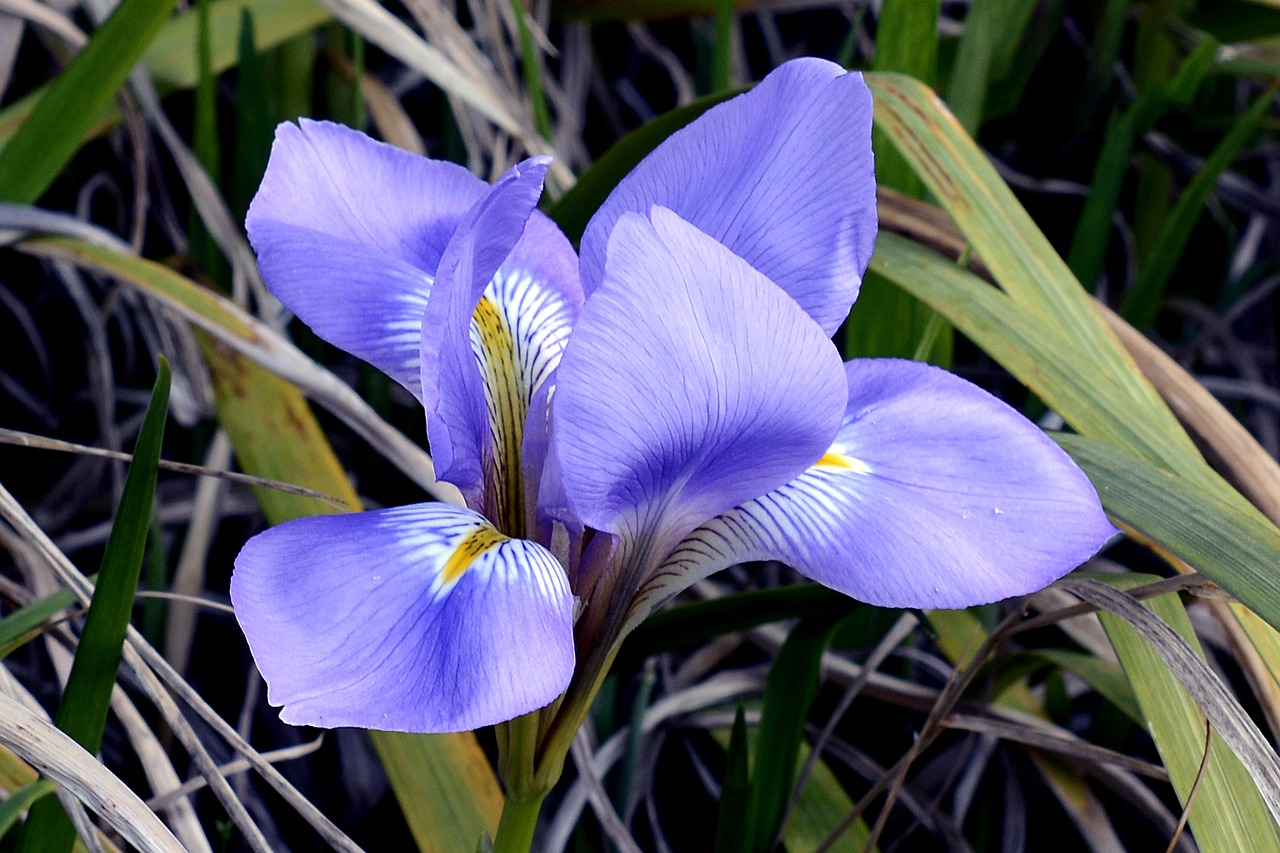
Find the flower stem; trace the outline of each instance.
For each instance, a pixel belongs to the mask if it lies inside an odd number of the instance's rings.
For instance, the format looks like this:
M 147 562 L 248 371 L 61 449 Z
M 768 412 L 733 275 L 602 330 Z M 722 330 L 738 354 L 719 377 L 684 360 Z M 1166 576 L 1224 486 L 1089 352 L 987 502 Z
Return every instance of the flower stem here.
M 542 803 L 545 797 L 545 793 L 525 797 L 509 794 L 506 799 L 494 843 L 494 853 L 529 853 L 533 842 L 535 828 Z

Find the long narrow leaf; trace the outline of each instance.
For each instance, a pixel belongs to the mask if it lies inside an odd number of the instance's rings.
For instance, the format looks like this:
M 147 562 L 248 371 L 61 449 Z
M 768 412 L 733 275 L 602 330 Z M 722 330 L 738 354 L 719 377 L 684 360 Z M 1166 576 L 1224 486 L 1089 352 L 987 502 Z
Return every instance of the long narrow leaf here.
M 780 828 L 780 823 L 794 784 L 805 724 L 817 685 L 822 655 L 843 620 L 828 617 L 802 619 L 793 629 L 777 655 L 767 680 L 755 758 L 750 775 L 750 796 L 748 812 L 752 827 L 750 849 L 754 851 L 771 851 Z
M 1139 328 L 1145 328 L 1153 322 L 1166 286 L 1184 252 L 1193 228 L 1220 176 L 1254 133 L 1263 117 L 1271 107 L 1275 89 L 1271 87 L 1261 94 L 1244 114 L 1240 116 L 1218 144 L 1182 194 L 1151 249 L 1137 281 L 1125 300 L 1122 313 L 1129 322 Z
M 56 718 L 56 725 L 90 753 L 96 753 L 100 745 L 142 565 L 149 528 L 170 389 L 170 371 L 166 360 L 160 359 L 158 375 L 129 468 L 116 518 L 111 529 L 79 645 Z M 60 853 L 70 849 L 76 833 L 57 799 L 46 797 L 32 807 L 20 846 L 22 853 Z
M 1190 622 L 1177 596 L 1164 596 L 1141 604 L 1096 582 L 1072 582 L 1071 590 L 1106 609 L 1100 615 L 1133 686 L 1156 744 L 1182 802 L 1188 802 L 1207 744 L 1210 751 L 1206 771 L 1190 807 L 1191 825 L 1201 849 L 1207 853 L 1280 850 L 1275 820 L 1280 816 L 1280 792 L 1276 787 L 1280 771 L 1274 752 L 1200 657 Z M 1141 576 L 1125 576 L 1124 583 L 1142 583 Z M 1207 737 L 1206 714 L 1213 734 Z
M 45 93 L 21 127 L 0 152 L 0 199 L 31 204 L 38 199 L 72 158 L 153 37 L 172 12 L 175 0 L 124 0 Z

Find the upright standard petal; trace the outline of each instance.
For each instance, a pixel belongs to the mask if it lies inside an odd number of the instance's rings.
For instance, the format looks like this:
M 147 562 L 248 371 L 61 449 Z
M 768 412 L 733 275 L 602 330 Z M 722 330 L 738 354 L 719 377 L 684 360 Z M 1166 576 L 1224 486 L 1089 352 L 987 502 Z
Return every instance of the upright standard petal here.
M 423 323 L 421 343 L 423 396 L 429 435 L 441 477 L 460 487 L 470 503 L 511 532 L 523 526 L 521 447 L 531 399 L 555 369 L 582 301 L 568 241 L 549 220 L 534 213 L 548 159 L 536 158 L 518 165 L 502 177 L 459 225 L 442 259 Z
M 581 243 L 583 279 L 589 295 L 603 281 L 607 244 L 616 222 L 627 212 L 646 214 L 654 204 L 669 208 L 735 252 L 788 293 L 831 335 L 844 319 L 857 294 L 873 246 L 876 229 L 874 170 L 870 142 L 872 99 L 862 77 L 821 59 L 798 59 L 780 66 L 749 92 L 716 107 L 662 143 L 620 183 L 588 224 Z
M 573 672 L 572 599 L 562 567 L 538 544 L 503 536 L 475 512 L 439 504 L 423 504 L 359 514 L 314 517 L 288 522 L 251 539 L 238 556 L 231 584 L 232 602 L 257 664 L 268 684 L 268 697 L 286 722 L 327 727 L 351 726 L 414 732 L 464 731 L 504 721 L 548 704 L 565 689 Z
M 649 220 L 633 214 L 620 218 L 612 234 L 603 284 L 586 303 L 560 365 L 552 406 L 552 436 L 564 493 L 582 522 L 597 529 L 670 546 L 704 520 L 789 481 L 823 455 L 838 427 L 845 396 L 839 356 L 822 331 L 790 297 L 736 255 L 670 211 L 655 207 Z
M 919 363 L 896 360 L 859 360 L 846 364 L 850 397 L 841 429 L 827 454 L 795 482 L 724 514 L 689 537 L 649 583 L 648 608 L 709 572 L 746 560 L 777 559 L 829 587 L 876 605 L 903 607 L 960 608 L 1029 593 L 1056 580 L 1095 553 L 1114 532 L 1087 477 L 1051 439 L 1000 400 L 947 372 Z
M 456 164 L 429 160 L 376 141 L 341 125 L 302 119 L 299 125 L 280 124 L 264 179 L 245 221 L 267 287 L 323 339 L 375 365 L 419 396 L 419 333 L 433 275 L 454 229 L 474 203 L 484 195 L 487 185 Z

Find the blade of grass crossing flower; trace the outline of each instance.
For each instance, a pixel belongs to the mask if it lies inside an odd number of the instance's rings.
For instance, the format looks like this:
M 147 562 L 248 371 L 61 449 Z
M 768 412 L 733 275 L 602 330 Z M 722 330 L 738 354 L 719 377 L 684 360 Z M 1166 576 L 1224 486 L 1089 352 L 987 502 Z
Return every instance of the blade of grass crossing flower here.
M 721 786 L 716 829 L 715 853 L 745 853 L 749 848 L 749 830 L 751 823 L 749 811 L 750 794 L 749 765 L 749 747 L 744 708 L 740 703 L 737 708 L 726 752 L 726 764 Z
M 26 120 L 0 151 L 0 197 L 12 202 L 33 203 L 38 199 L 72 158 L 147 46 L 174 8 L 174 0 L 124 0 L 41 97 Z
M 1168 658 L 1157 651 L 1153 643 L 1161 640 L 1143 636 L 1130 619 L 1104 611 L 1100 615 L 1143 710 L 1148 730 L 1154 739 L 1181 802 L 1186 805 L 1199 774 L 1206 743 L 1206 719 L 1181 682 L 1170 671 Z M 1209 761 L 1190 805 L 1190 825 L 1200 849 L 1207 853 L 1280 850 L 1280 839 L 1275 822 L 1249 772 L 1225 742 L 1217 728 L 1209 739 Z M 1153 615 L 1183 638 L 1196 655 L 1202 655 L 1186 612 L 1176 595 L 1165 595 L 1142 603 Z M 1136 575 L 1120 576 L 1116 582 L 1125 587 L 1156 579 Z M 1239 716 L 1248 720 L 1236 705 Z M 1259 734 L 1258 740 L 1270 751 Z
M 1058 328 L 1020 309 L 1013 299 L 959 266 L 896 234 L 880 233 L 869 267 L 925 301 L 988 353 L 1082 434 L 1106 437 L 1111 442 L 1169 467 L 1187 450 L 1156 422 L 1128 414 L 1128 399 L 1113 372 L 1099 368 Z
M 918 81 L 895 74 L 872 73 L 866 78 L 876 100 L 876 121 L 924 181 L 927 188 L 953 218 L 995 279 L 1020 308 L 1046 328 L 1055 328 L 1089 360 L 1090 372 L 1107 373 L 1136 410 L 1133 417 L 1152 422 L 1152 433 L 1163 438 L 1156 446 L 1172 460 L 1193 450 L 1192 444 L 1153 389 L 1138 373 L 1121 345 L 1099 320 L 1089 300 L 1058 255 L 970 137 L 930 90 Z
M 170 374 L 168 363 L 161 357 L 157 378 L 139 435 L 104 555 L 80 640 L 54 723 L 91 754 L 100 748 L 107 713 L 138 584 L 150 523 L 169 396 Z M 19 848 L 22 853 L 61 853 L 71 848 L 76 832 L 57 799 L 47 798 L 32 806 Z
M 1055 439 L 1089 475 L 1113 520 L 1163 552 L 1171 554 L 1211 578 L 1273 625 L 1280 625 L 1280 578 L 1273 569 L 1280 564 L 1280 531 L 1244 500 L 1222 500 L 1221 493 L 1206 491 L 1127 453 L 1086 437 L 1056 434 Z
M 1272 85 L 1260 95 L 1224 136 L 1179 198 L 1176 205 L 1165 221 L 1131 291 L 1126 296 L 1121 313 L 1135 328 L 1146 328 L 1154 321 L 1166 286 L 1183 254 L 1195 224 L 1199 219 L 1219 177 L 1253 135 L 1263 117 L 1269 111 L 1277 86 Z
M 219 0 L 210 8 L 210 26 L 213 70 L 215 74 L 234 66 L 237 58 L 238 21 L 242 11 L 252 11 L 257 22 L 258 48 L 265 50 L 331 20 L 331 14 L 312 0 Z M 199 78 L 195 35 L 197 11 L 191 8 L 164 23 L 140 60 L 162 91 L 193 88 Z M 47 84 L 0 110 L 0 147 L 10 140 L 48 90 Z M 91 132 L 97 134 L 120 121 L 120 112 L 113 101 L 109 101 L 94 119 Z
M 816 692 L 822 655 L 844 619 L 828 617 L 802 619 L 792 630 L 775 659 L 766 682 L 757 746 L 750 775 L 750 793 L 748 811 L 750 825 L 748 850 L 767 851 L 775 848 L 783 816 L 792 793 L 799 760 L 799 751 L 809 710 Z

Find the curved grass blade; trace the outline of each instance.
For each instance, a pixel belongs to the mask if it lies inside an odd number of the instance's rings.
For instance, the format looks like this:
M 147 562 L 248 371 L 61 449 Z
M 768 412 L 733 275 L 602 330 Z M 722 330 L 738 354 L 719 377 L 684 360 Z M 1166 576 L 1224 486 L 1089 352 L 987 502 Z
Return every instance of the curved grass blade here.
M 1200 848 L 1207 853 L 1280 850 L 1276 821 L 1280 819 L 1280 762 L 1239 705 L 1204 662 L 1190 622 L 1179 599 L 1169 594 L 1140 603 L 1096 581 L 1067 581 L 1066 588 L 1105 609 L 1099 614 L 1134 688 L 1151 733 L 1181 801 L 1186 804 L 1204 755 L 1206 714 L 1214 727 L 1206 771 L 1190 808 L 1190 822 Z M 1123 585 L 1142 583 L 1143 576 L 1125 575 L 1118 581 Z
M 47 779 L 40 779 L 10 793 L 0 806 L 0 838 L 4 837 L 11 830 L 23 813 L 29 809 L 35 802 L 57 790 L 57 784 Z
M 1273 568 L 1280 564 L 1280 532 L 1247 503 L 1223 500 L 1141 460 L 1098 441 L 1071 435 L 1054 435 L 1055 439 L 1090 476 L 1111 518 L 1160 551 L 1172 555 L 1204 573 L 1273 624 L 1280 618 L 1280 576 Z
M 1079 367 L 1113 385 L 1121 410 L 1130 409 L 1131 420 L 1140 422 L 1147 437 L 1143 453 L 1154 454 L 1173 470 L 1187 467 L 1188 458 L 1200 462 L 1194 446 L 1153 388 L 1139 374 L 1117 338 L 1102 324 L 1087 294 L 1079 286 L 1070 271 L 983 154 L 933 92 L 917 80 L 894 74 L 870 73 L 865 76 L 875 98 L 876 125 L 887 134 L 954 221 L 1019 312 L 1024 313 L 1031 326 L 1054 330 L 1068 345 L 1073 355 L 1088 359 Z
M 43 598 L 34 601 L 0 620 L 0 658 L 4 657 L 30 639 L 32 634 L 55 614 L 76 604 L 75 596 L 70 590 L 61 589 Z
M 32 203 L 38 199 L 72 158 L 147 46 L 173 10 L 176 0 L 123 0 L 40 99 L 26 120 L 0 152 L 0 198 L 21 203 Z
M 183 847 L 153 811 L 121 780 L 46 718 L 30 710 L 6 694 L 0 694 L 0 719 L 7 724 L 0 727 L 0 746 L 22 756 L 104 819 L 111 828 L 142 853 L 182 853 Z M 57 802 L 50 797 L 37 801 L 36 809 L 43 803 Z
M 650 615 L 627 637 L 614 661 L 613 671 L 628 672 L 638 667 L 644 659 L 664 652 L 698 645 L 727 634 L 749 630 L 767 623 L 820 615 L 842 616 L 864 606 L 839 593 L 814 583 L 802 583 L 781 587 L 737 593 L 713 599 L 671 606 Z
M 793 789 L 806 720 L 817 688 L 822 655 L 844 619 L 826 616 L 802 619 L 792 630 L 770 669 L 766 683 L 756 751 L 750 777 L 748 850 L 763 852 L 774 849 L 780 830 L 780 824 Z
M 170 389 L 170 372 L 167 362 L 161 357 L 157 378 L 128 471 L 77 651 L 55 721 L 57 726 L 92 755 L 99 749 L 135 597 L 150 523 Z M 76 833 L 57 799 L 46 798 L 32 806 L 19 848 L 24 853 L 61 853 L 71 849 Z
M 748 849 L 748 829 L 751 825 L 749 809 L 750 793 L 749 768 L 749 746 L 743 705 L 738 705 L 726 752 L 726 764 L 721 789 L 717 819 L 715 853 L 745 853 Z

